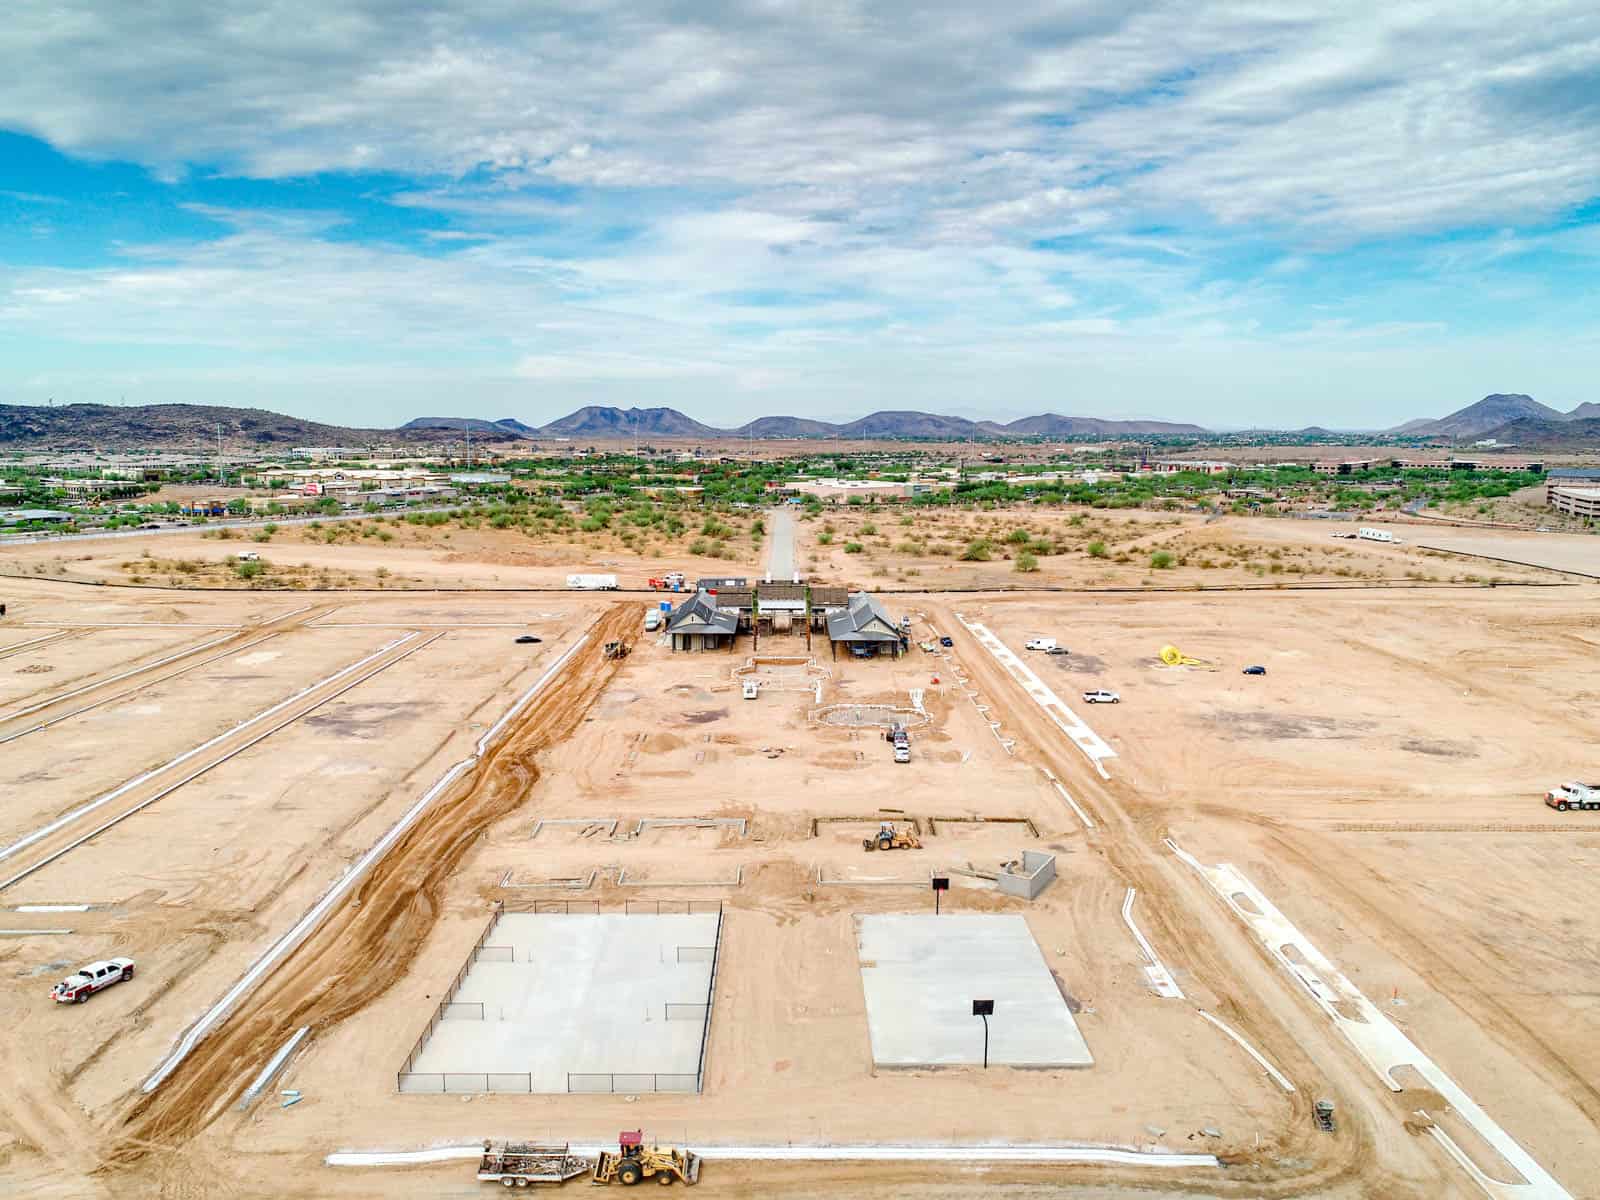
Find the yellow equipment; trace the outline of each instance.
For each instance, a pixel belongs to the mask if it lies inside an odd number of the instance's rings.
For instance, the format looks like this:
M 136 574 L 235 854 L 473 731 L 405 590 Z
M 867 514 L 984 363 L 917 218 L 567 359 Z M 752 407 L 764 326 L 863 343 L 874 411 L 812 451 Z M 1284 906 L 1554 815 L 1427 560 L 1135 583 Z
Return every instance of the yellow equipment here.
M 1176 647 L 1172 645 L 1165 645 L 1161 650 L 1159 655 L 1163 664 L 1170 667 L 1178 666 L 1212 667 L 1212 663 L 1185 655 Z
M 603 648 L 603 656 L 609 660 L 618 660 L 627 656 L 631 649 L 631 644 L 626 640 L 607 642 Z
M 591 1182 L 595 1184 L 618 1182 L 626 1186 L 633 1186 L 652 1176 L 662 1185 L 669 1185 L 675 1180 L 691 1185 L 697 1182 L 701 1161 L 697 1154 L 674 1147 L 644 1146 L 641 1131 L 624 1131 L 619 1134 L 618 1152 L 602 1151 L 591 1174 Z
M 909 831 L 900 832 L 891 821 L 883 821 L 875 837 L 863 839 L 863 847 L 865 851 L 907 849 L 922 849 L 922 844 L 915 834 Z

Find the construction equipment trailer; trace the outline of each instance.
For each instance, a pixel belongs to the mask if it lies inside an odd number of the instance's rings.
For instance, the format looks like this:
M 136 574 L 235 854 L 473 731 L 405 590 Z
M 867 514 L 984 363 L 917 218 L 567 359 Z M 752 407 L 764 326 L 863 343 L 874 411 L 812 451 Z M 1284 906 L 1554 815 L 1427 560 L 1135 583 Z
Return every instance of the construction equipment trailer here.
M 477 1174 L 478 1181 L 498 1182 L 507 1187 L 524 1187 L 534 1184 L 561 1184 L 589 1172 L 593 1166 L 588 1159 L 571 1154 L 569 1145 L 546 1145 L 512 1142 L 485 1142 Z
M 701 1159 L 694 1152 L 674 1147 L 644 1146 L 641 1130 L 620 1132 L 618 1139 L 618 1152 L 602 1151 L 592 1171 L 591 1182 L 595 1184 L 621 1183 L 626 1186 L 635 1185 L 650 1177 L 663 1185 L 668 1185 L 676 1180 L 691 1186 L 698 1181 Z

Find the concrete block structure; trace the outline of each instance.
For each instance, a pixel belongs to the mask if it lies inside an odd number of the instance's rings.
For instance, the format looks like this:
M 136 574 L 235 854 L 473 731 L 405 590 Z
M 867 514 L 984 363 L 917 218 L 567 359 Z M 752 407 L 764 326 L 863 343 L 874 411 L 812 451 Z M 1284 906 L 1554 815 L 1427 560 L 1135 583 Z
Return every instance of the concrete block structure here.
M 1030 850 L 1023 853 L 1017 871 L 1002 870 L 997 877 L 997 887 L 1002 893 L 1030 900 L 1038 896 L 1056 877 L 1055 855 Z

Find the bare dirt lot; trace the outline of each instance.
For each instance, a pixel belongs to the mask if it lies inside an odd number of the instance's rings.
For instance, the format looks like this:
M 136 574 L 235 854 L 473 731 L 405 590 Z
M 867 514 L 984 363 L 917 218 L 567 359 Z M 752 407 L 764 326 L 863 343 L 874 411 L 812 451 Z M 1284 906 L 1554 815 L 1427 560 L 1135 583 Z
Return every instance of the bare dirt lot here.
M 676 654 L 637 633 L 642 604 L 593 596 L 199 594 L 8 580 L 0 653 L 0 900 L 11 935 L 0 941 L 2 1169 L 16 1189 L 55 1195 L 475 1195 L 471 1166 L 327 1168 L 328 1152 L 467 1144 L 490 1136 L 602 1142 L 636 1126 L 712 1153 L 700 1186 L 719 1194 L 984 1195 L 999 1187 L 1100 1197 L 1163 1189 L 1218 1196 L 1470 1196 L 1478 1189 L 1413 1115 L 1440 1104 L 1416 1086 L 1392 1094 L 1163 838 L 1209 863 L 1231 861 L 1573 1196 L 1599 1174 L 1600 1066 L 1585 1022 L 1600 984 L 1600 922 L 1582 900 L 1600 854 L 1600 813 L 1555 813 L 1539 801 L 1548 785 L 1595 771 L 1594 587 L 893 597 L 890 611 L 914 615 L 913 650 L 900 660 L 832 660 L 823 639 L 763 637 L 762 653 L 811 655 L 826 672 L 822 703 L 925 709 L 909 764 L 895 764 L 878 728 L 823 725 L 811 694 L 772 687 L 746 702 L 731 673 L 747 653 Z M 720 901 L 724 924 L 701 1094 L 401 1095 L 395 1078 L 498 905 L 624 906 Z M 1075 1070 L 874 1070 L 853 929 L 856 914 L 930 911 L 929 876 L 949 876 L 952 910 L 1023 915 L 1096 1061 Z M 798 1163 L 781 1171 L 715 1159 L 716 1146 L 1067 1142 L 1219 1154 L 1226 1166 L 1182 1168 Z M 426 795 L 435 797 L 350 893 L 148 1094 L 140 1087 L 204 1013 Z M 964 627 L 981 622 L 1016 652 L 1030 636 L 1053 636 L 1071 652 L 1024 659 L 1115 751 L 1104 779 Z M 136 958 L 139 975 L 80 1006 L 51 1005 L 47 987 L 79 963 L 119 953 Z M 1000 895 L 986 878 L 1027 849 L 1055 854 L 1059 878 L 1033 903 Z M 299 1026 L 312 1034 L 264 1100 L 241 1112 L 239 1092 Z M 1158 996 L 1121 906 L 1137 887 L 1136 920 L 1184 995 Z M 884 818 L 919 833 L 922 849 L 866 853 L 860 844 Z M 1219 1016 L 1295 1083 L 1288 1094 L 1199 1011 Z M 1339 1133 L 1315 1132 L 1309 1106 L 1322 1095 L 1338 1103 Z M 1114 688 L 1120 705 L 1084 708 L 1079 692 Z M 627 634 L 634 653 L 609 663 L 599 643 Z M 1160 666 L 1167 643 L 1204 665 Z M 497 721 L 542 679 L 544 687 L 499 731 Z M 936 632 L 956 643 L 931 655 L 914 648 Z

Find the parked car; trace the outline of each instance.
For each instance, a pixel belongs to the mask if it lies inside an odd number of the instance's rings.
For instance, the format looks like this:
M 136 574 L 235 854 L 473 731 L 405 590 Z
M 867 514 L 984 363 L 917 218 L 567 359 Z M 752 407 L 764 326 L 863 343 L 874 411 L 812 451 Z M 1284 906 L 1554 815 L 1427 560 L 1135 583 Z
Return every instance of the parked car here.
M 514 641 L 518 644 L 537 644 L 542 642 L 542 638 L 529 634 L 525 634 L 517 637 Z
M 133 979 L 135 966 L 133 959 L 121 957 L 90 963 L 56 985 L 49 995 L 58 1003 L 83 1003 L 94 993 L 116 984 Z
M 1046 652 L 1051 655 L 1068 655 L 1070 652 L 1068 648 L 1057 645 L 1049 648 Z
M 1260 676 L 1266 675 L 1266 667 L 1259 665 L 1251 665 L 1243 669 L 1243 675 Z
M 1105 703 L 1115 704 L 1120 702 L 1120 695 L 1112 691 L 1100 689 L 1083 693 L 1083 702 L 1092 704 Z
M 939 644 L 944 647 L 948 648 L 953 647 L 954 643 L 952 638 L 948 636 L 941 636 L 939 639 Z

